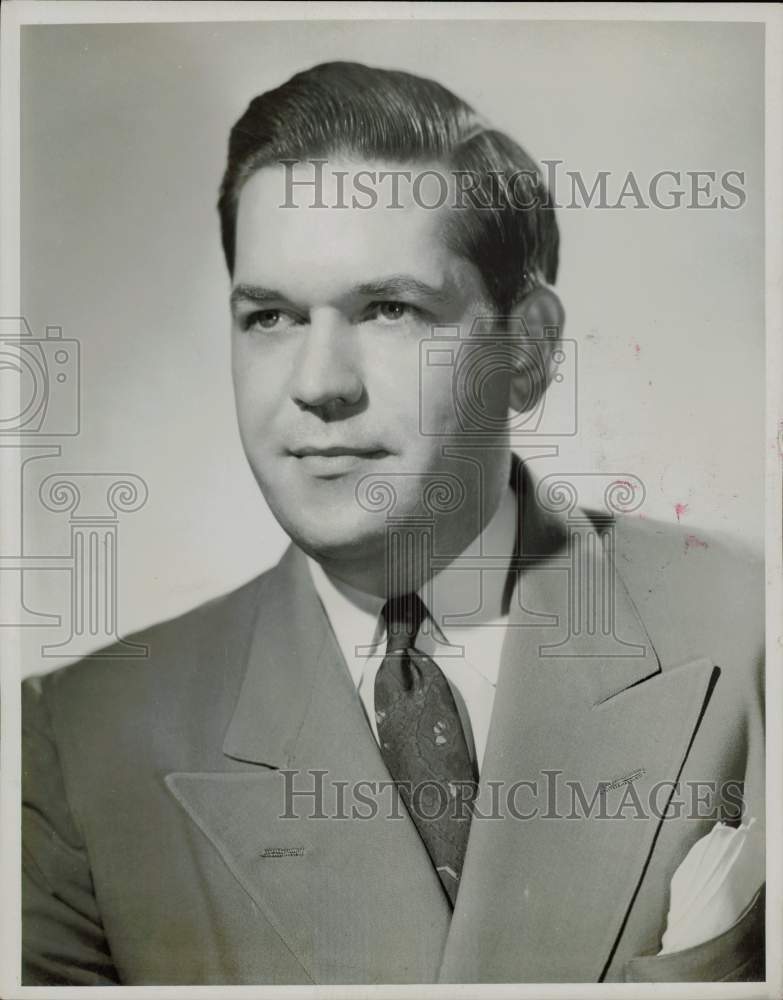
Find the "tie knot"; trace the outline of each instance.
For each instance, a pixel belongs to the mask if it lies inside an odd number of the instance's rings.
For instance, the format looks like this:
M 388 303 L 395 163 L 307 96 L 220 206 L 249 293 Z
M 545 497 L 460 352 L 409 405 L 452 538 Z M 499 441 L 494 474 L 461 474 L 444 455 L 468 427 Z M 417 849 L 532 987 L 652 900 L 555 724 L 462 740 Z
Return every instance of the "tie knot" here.
M 417 594 L 413 593 L 394 597 L 388 600 L 382 610 L 387 632 L 387 654 L 407 649 L 414 646 L 417 635 L 422 622 L 427 616 L 427 609 Z

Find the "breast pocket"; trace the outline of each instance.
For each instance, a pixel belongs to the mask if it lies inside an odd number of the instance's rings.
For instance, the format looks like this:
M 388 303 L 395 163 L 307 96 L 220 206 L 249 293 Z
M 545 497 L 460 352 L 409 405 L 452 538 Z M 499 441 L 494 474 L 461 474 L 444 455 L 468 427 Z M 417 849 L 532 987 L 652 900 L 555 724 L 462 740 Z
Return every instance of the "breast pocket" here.
M 745 913 L 734 925 L 722 934 L 691 948 L 658 956 L 639 956 L 627 962 L 624 968 L 625 982 L 695 982 L 738 981 L 759 982 L 765 979 L 764 929 L 765 925 L 764 887 L 762 887 Z

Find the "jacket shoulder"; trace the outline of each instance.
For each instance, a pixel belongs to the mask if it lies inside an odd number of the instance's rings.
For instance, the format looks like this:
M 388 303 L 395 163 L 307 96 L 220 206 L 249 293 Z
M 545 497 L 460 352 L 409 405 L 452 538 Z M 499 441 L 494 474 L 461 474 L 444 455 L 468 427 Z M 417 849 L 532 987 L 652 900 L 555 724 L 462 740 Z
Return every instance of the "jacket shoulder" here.
M 135 701 L 164 703 L 168 697 L 174 698 L 190 688 L 201 689 L 205 696 L 212 685 L 231 686 L 232 676 L 240 674 L 259 603 L 271 581 L 272 569 L 233 591 L 210 600 L 173 618 L 128 635 L 125 639 L 73 663 L 44 674 L 32 676 L 23 681 L 23 708 L 26 714 L 34 712 L 36 703 L 47 701 L 67 710 L 69 706 L 79 707 L 79 714 L 96 708 L 109 713 Z
M 615 565 L 648 631 L 663 663 L 676 664 L 701 656 L 710 656 L 715 664 L 728 669 L 757 665 L 763 657 L 765 580 L 763 556 L 736 539 L 714 532 L 628 516 L 615 521 L 613 544 Z

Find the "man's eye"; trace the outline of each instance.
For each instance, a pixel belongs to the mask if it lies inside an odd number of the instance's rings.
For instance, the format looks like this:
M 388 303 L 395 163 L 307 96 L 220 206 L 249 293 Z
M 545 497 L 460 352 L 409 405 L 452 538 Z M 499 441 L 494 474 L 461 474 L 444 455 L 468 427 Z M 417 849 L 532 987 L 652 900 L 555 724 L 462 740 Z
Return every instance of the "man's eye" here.
M 280 309 L 264 309 L 248 314 L 244 322 L 244 326 L 245 330 L 260 329 L 267 330 L 282 329 L 292 325 L 295 321 L 291 315 Z
M 383 321 L 392 323 L 397 322 L 415 315 L 416 311 L 415 307 L 403 302 L 389 301 L 374 303 L 370 308 L 370 313 L 373 318 L 377 317 Z

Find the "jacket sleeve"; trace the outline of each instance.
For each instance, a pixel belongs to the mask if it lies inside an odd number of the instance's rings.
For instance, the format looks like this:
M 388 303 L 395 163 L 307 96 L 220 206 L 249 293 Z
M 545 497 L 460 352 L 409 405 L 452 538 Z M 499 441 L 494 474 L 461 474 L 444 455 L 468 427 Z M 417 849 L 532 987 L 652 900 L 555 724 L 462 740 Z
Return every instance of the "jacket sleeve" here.
M 24 681 L 22 700 L 22 984 L 26 986 L 59 985 L 111 985 L 119 982 L 104 932 L 94 892 L 89 860 L 83 839 L 68 804 L 64 776 L 45 699 L 45 685 L 40 677 Z

